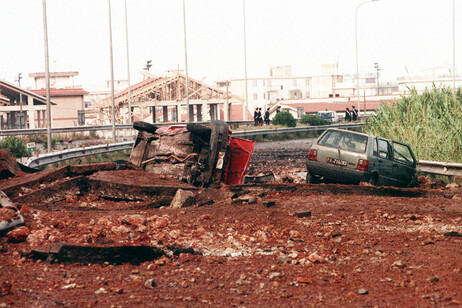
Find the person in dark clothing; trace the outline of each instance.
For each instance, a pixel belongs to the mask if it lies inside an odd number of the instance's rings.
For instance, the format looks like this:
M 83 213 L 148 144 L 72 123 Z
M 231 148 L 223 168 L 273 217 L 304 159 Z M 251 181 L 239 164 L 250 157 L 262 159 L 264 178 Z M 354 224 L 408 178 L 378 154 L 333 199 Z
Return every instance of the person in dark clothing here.
M 276 113 L 279 113 L 281 110 L 281 106 L 278 106 L 276 110 Z
M 352 106 L 352 112 L 351 110 L 352 116 L 352 120 L 355 121 L 358 119 L 358 112 L 355 108 L 355 106 Z
M 254 112 L 254 123 L 256 127 L 258 124 L 258 108 L 256 108 Z
M 263 125 L 262 115 L 261 110 L 261 108 L 258 108 L 257 118 L 258 120 L 258 125 Z
M 264 120 L 266 125 L 269 125 L 270 123 L 270 111 L 269 113 L 270 108 L 267 108 L 267 109 L 264 116 Z
M 345 121 L 347 121 L 351 122 L 351 112 L 347 106 L 345 113 Z

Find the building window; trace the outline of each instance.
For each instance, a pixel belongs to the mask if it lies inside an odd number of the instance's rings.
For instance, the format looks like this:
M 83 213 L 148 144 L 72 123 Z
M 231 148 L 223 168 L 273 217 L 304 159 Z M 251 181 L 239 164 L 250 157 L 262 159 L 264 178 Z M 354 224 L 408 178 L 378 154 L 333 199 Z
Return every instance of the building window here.
M 267 83 L 268 87 L 271 87 L 271 80 L 269 80 L 271 79 L 267 80 Z
M 263 94 L 263 99 L 266 99 L 266 93 Z
M 263 78 L 262 82 L 262 86 L 265 87 L 265 80 Z
M 256 87 L 258 86 L 258 84 L 257 80 L 254 80 L 253 82 L 253 86 Z
M 297 107 L 297 117 L 300 118 L 304 115 L 304 108 L 302 107 Z
M 280 89 L 283 90 L 283 85 L 282 86 L 281 84 Z
M 253 94 L 253 99 L 256 100 L 258 99 L 258 94 L 256 93 Z
M 310 85 L 310 80 L 308 77 L 305 81 L 305 85 L 308 85 L 306 86 Z
M 310 91 L 306 91 L 306 96 L 304 97 L 309 98 L 310 98 Z
M 293 82 L 293 86 L 297 86 L 297 79 L 294 79 Z

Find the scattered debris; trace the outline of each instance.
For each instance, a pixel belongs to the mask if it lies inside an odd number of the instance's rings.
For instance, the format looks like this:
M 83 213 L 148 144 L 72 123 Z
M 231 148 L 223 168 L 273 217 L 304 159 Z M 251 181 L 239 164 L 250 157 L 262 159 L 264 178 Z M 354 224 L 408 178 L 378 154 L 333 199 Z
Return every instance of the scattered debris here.
M 301 212 L 295 212 L 294 215 L 295 216 L 299 218 L 311 217 L 311 211 L 303 211 Z
M 250 176 L 246 175 L 244 178 L 243 182 L 244 184 L 251 183 L 264 183 L 271 182 L 275 181 L 275 177 L 273 173 L 274 172 L 270 172 L 266 174 L 259 174 L 255 176 Z
M 459 233 L 455 231 L 451 231 L 451 232 L 444 233 L 444 236 L 449 237 L 462 237 L 462 234 Z
M 193 192 L 180 189 L 178 189 L 170 205 L 173 208 L 178 208 L 189 207 L 195 204 L 196 203 L 196 199 Z
M 364 288 L 362 288 L 358 290 L 358 294 L 363 295 L 367 295 L 368 294 L 368 290 Z

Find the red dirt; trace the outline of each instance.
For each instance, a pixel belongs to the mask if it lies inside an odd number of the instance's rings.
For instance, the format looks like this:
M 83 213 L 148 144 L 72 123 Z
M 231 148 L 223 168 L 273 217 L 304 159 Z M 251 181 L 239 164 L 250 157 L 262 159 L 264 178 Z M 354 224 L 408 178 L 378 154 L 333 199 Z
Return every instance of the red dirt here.
M 49 207 L 25 203 L 21 204 L 26 226 L 31 230 L 28 241 L 14 244 L 0 237 L 0 305 L 19 307 L 96 306 L 104 307 L 189 306 L 368 306 L 418 307 L 462 305 L 462 202 L 450 189 L 427 190 L 421 189 L 406 190 L 329 184 L 312 185 L 298 184 L 254 184 L 234 187 L 230 193 L 227 187 L 211 190 L 215 204 L 177 209 L 167 207 L 151 208 L 142 202 L 111 201 L 88 195 L 73 197 Z M 135 245 L 156 246 L 170 255 L 137 264 L 125 263 L 115 266 L 110 262 L 100 264 L 54 263 L 28 258 L 27 254 L 36 247 L 59 242 L 94 246 Z M 232 193 L 235 197 L 246 194 L 256 198 L 256 203 L 237 203 L 229 197 Z M 202 255 L 184 253 L 173 255 L 171 245 L 201 251 Z M 271 170 L 272 164 L 264 164 L 256 155 L 252 162 Z M 301 165 L 285 164 L 288 170 L 302 169 Z M 299 218 L 295 213 L 308 212 L 312 214 Z

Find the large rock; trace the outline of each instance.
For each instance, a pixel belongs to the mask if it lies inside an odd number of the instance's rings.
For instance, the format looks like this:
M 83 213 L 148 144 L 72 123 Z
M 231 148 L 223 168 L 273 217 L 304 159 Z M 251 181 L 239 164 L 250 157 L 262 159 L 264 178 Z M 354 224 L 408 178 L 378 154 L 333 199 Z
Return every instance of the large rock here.
M 7 237 L 9 242 L 17 243 L 21 242 L 26 241 L 27 237 L 29 236 L 30 232 L 29 228 L 25 227 L 26 226 L 22 226 L 20 227 L 15 229 L 7 233 L 6 236 Z
M 20 171 L 20 168 L 16 161 L 15 157 L 9 150 L 5 149 L 1 149 L 0 152 L 0 179 L 5 179 L 9 177 L 13 176 Z
M 192 206 L 196 201 L 196 199 L 193 192 L 180 189 L 179 188 L 170 204 L 172 208 L 179 208 Z

